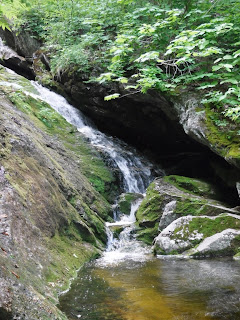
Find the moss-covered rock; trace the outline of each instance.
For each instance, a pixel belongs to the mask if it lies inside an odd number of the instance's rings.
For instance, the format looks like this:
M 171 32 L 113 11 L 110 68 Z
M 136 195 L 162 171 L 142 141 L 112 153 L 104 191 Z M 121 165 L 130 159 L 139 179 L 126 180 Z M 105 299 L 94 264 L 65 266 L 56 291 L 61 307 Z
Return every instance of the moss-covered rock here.
M 159 232 L 168 226 L 171 222 L 180 217 L 189 215 L 198 216 L 204 215 L 213 216 L 226 212 L 235 213 L 239 211 L 227 207 L 222 203 L 215 200 L 218 196 L 212 185 L 201 180 L 178 176 L 164 176 L 166 177 L 155 179 L 154 181 L 147 190 L 146 196 L 142 202 L 136 214 L 137 224 L 138 224 L 137 233 L 138 238 L 148 243 L 152 242 Z
M 208 106 L 205 106 L 205 118 L 206 132 L 206 136 L 212 149 L 230 163 L 240 168 L 240 141 L 239 137 L 240 137 L 239 131 L 240 127 L 239 124 L 234 122 L 227 118 L 223 118 L 221 114 Z
M 215 186 L 207 182 L 197 179 L 182 176 L 174 175 L 169 175 L 171 176 L 166 176 L 162 179 L 167 182 L 175 186 L 179 189 L 185 192 L 201 196 L 212 199 L 218 199 L 219 197 Z
M 143 196 L 141 194 L 131 193 L 124 193 L 123 195 L 122 193 L 118 202 L 118 209 L 120 212 L 121 213 L 128 215 L 130 214 L 131 210 L 131 206 L 133 202 L 137 200 L 142 198 Z
M 158 235 L 155 239 L 154 249 L 156 254 L 171 254 L 174 250 L 175 254 L 180 253 L 190 256 L 196 256 L 201 257 L 223 255 L 234 255 L 239 251 L 240 241 L 240 216 L 228 213 L 213 217 L 202 216 L 198 217 L 190 216 L 182 217 L 174 221 Z M 193 247 L 195 249 L 188 250 Z
M 1 263 L 0 276 L 1 295 L 0 300 L 0 314 L 13 317 L 16 315 L 27 320 L 38 319 L 67 319 L 55 306 L 58 294 L 69 286 L 69 281 L 84 262 L 97 256 L 104 247 L 107 240 L 105 229 L 104 220 L 111 221 L 112 209 L 107 199 L 111 198 L 109 191 L 115 180 L 113 175 L 106 167 L 99 154 L 87 145 L 82 136 L 47 104 L 25 94 L 17 84 L 23 87 L 27 84 L 28 90 L 35 90 L 28 81 L 12 73 L 9 73 L 0 68 L 0 87 L 1 91 L 0 108 L 0 245 L 1 249 L 0 254 Z M 97 190 L 99 180 L 101 184 L 101 190 Z
M 240 248 L 240 230 L 233 229 L 229 228 L 206 238 L 197 246 L 185 254 L 187 254 L 192 257 L 203 258 L 207 257 L 226 256 L 235 256 L 235 260 Z

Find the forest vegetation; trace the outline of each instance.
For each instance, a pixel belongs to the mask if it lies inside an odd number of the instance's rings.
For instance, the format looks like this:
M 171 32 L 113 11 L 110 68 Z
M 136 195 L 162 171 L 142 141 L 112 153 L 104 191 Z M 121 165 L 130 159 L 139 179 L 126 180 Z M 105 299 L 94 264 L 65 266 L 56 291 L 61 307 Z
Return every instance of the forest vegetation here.
M 238 121 L 240 117 L 240 106 L 239 102 L 240 92 L 239 84 L 240 46 L 239 36 L 240 28 L 240 2 L 236 0 L 202 0 L 198 1 L 186 0 L 94 0 L 87 1 L 79 0 L 31 0 L 8 0 L 1 4 L 1 23 L 3 27 L 8 27 L 6 18 L 14 20 L 14 28 L 21 30 L 29 30 L 36 38 L 41 40 L 51 59 L 51 71 L 54 77 L 60 76 L 64 72 L 73 72 L 87 75 L 88 81 L 97 81 L 101 83 L 116 82 L 126 89 L 126 95 L 138 92 L 145 93 L 149 90 L 156 90 L 170 94 L 177 95 L 187 87 L 199 92 L 202 98 L 202 103 L 212 106 L 221 114 L 223 126 L 228 124 L 223 119 L 229 118 L 233 121 Z M 121 95 L 117 92 L 105 97 L 106 100 L 117 98 Z

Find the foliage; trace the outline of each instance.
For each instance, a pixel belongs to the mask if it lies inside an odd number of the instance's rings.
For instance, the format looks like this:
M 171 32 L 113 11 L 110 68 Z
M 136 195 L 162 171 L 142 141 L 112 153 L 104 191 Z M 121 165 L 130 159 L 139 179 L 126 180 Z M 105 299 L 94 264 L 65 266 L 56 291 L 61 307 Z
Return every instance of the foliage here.
M 24 10 L 25 6 L 24 7 L 25 1 L 23 0 L 5 0 L 0 2 L 0 26 L 3 30 L 4 29 L 6 28 L 10 30 L 9 21 L 11 19 L 16 19 L 17 15 L 18 14 L 20 9 L 23 10 Z
M 150 89 L 165 91 L 171 94 L 176 94 L 188 85 L 200 91 L 203 97 L 203 103 L 212 104 L 229 119 L 237 122 L 240 116 L 239 91 L 240 76 L 238 71 L 240 62 L 239 36 L 240 6 L 239 0 L 219 0 L 215 1 L 203 0 L 198 1 L 188 0 L 97 0 L 91 0 L 87 2 L 82 0 L 44 0 L 40 1 L 32 0 L 31 5 L 20 20 L 25 29 L 29 29 L 46 42 L 51 53 L 53 72 L 59 76 L 63 72 L 73 72 L 85 73 L 94 80 L 101 83 L 108 82 L 116 82 L 126 89 L 126 94 L 137 92 L 145 93 Z M 106 101 L 120 96 L 117 92 L 105 97 Z

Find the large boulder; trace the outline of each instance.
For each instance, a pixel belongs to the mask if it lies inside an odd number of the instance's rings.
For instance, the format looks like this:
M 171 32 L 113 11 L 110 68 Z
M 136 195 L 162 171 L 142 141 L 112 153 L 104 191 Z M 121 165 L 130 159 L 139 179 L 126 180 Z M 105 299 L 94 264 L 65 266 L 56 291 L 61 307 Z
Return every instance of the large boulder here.
M 156 178 L 147 190 L 146 196 L 142 202 L 136 214 L 137 224 L 138 224 L 137 233 L 138 238 L 150 244 L 160 231 L 167 227 L 171 223 L 180 217 L 189 215 L 198 216 L 204 215 L 213 216 L 226 212 L 233 213 L 239 213 L 238 208 L 233 209 L 220 202 L 221 194 L 216 186 L 204 181 L 187 177 L 178 176 L 166 176 L 162 178 Z
M 4 29 L 0 28 L 0 37 L 3 39 L 7 46 L 14 50 L 18 54 L 23 57 L 27 59 L 32 59 L 33 54 L 40 48 L 42 43 L 35 37 L 27 31 L 23 30 L 14 30 L 14 27 L 12 27 L 12 30 Z
M 178 114 L 174 109 L 171 101 L 162 94 L 157 94 L 153 92 L 147 95 L 139 93 L 133 94 L 126 94 L 122 85 L 112 84 L 100 84 L 89 81 L 90 74 L 80 74 L 73 70 L 60 73 L 55 79 L 61 84 L 74 105 L 80 109 L 94 121 L 101 130 L 117 136 L 129 142 L 142 148 L 148 148 L 162 155 L 163 152 L 168 154 L 185 153 L 185 159 L 189 152 L 195 152 L 204 154 L 206 150 L 200 146 L 191 138 L 186 134 L 178 120 Z M 121 99 L 116 99 L 105 102 L 104 97 L 115 92 L 120 92 L 122 95 Z
M 188 254 L 192 257 L 207 257 L 227 255 L 235 255 L 236 253 L 236 257 L 240 251 L 240 230 L 231 229 L 227 229 L 222 231 L 204 239 L 200 244 L 193 249 L 188 252 Z
M 174 221 L 157 236 L 154 241 L 154 249 L 156 254 L 175 254 L 182 253 L 186 256 L 195 257 L 227 256 L 232 256 L 238 253 L 240 249 L 240 215 L 230 214 L 225 214 L 225 213 L 214 217 L 202 216 L 197 217 L 191 216 L 181 217 Z

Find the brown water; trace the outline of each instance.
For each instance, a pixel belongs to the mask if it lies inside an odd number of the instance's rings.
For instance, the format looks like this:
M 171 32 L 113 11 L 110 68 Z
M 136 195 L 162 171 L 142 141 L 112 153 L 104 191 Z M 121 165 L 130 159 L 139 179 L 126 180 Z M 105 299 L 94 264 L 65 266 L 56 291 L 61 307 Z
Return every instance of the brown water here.
M 115 265 L 106 265 L 95 262 L 88 264 L 79 272 L 79 277 L 73 282 L 70 292 L 60 297 L 60 309 L 66 313 L 69 319 L 94 320 L 206 320 L 215 320 L 219 319 L 240 320 L 240 262 L 228 260 L 212 260 L 208 261 L 190 260 L 162 260 L 153 258 L 144 262 L 138 262 L 130 260 L 121 262 Z

